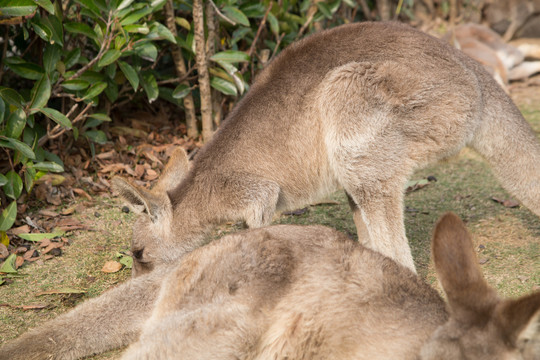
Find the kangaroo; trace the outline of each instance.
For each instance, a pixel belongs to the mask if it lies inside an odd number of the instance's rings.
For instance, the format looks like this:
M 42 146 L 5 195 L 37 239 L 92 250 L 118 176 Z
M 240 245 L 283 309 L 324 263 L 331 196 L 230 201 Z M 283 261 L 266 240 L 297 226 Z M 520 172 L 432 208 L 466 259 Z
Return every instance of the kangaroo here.
M 199 153 L 188 170 L 187 161 L 182 159 L 155 193 L 118 178 L 113 181 L 117 190 L 141 215 L 134 227 L 133 250 L 136 274 L 152 269 L 154 262 L 179 257 L 175 252 L 190 252 L 205 242 L 204 234 L 214 225 L 226 221 L 243 220 L 252 228 L 268 225 L 276 211 L 292 209 L 314 202 L 342 187 L 349 197 L 358 236 L 366 246 L 391 258 L 411 269 L 415 269 L 403 224 L 403 190 L 407 179 L 415 169 L 454 154 L 467 145 L 479 152 L 491 165 L 502 185 L 534 213 L 540 216 L 540 144 L 535 134 L 505 92 L 479 64 L 445 42 L 403 24 L 366 22 L 346 25 L 317 33 L 289 46 L 259 74 L 248 92 L 231 113 L 209 143 Z
M 432 256 L 438 277 L 449 301 L 446 305 L 435 290 L 421 280 L 408 268 L 361 245 L 335 230 L 320 226 L 280 225 L 246 231 L 224 237 L 183 256 L 175 265 L 159 266 L 152 272 L 136 277 L 13 341 L 0 348 L 0 360 L 37 359 L 73 359 L 131 343 L 123 356 L 123 360 L 184 358 L 189 359 L 411 359 L 538 360 L 540 356 L 540 292 L 509 300 L 502 300 L 483 278 L 469 234 L 459 218 L 450 213 L 443 216 L 436 226 L 432 243 Z
M 468 55 L 479 62 L 495 79 L 506 91 L 509 81 L 523 80 L 540 71 L 540 61 L 524 61 L 526 57 L 533 53 L 534 49 L 531 42 L 519 42 L 522 47 L 517 47 L 512 44 L 505 43 L 499 34 L 485 26 L 471 23 L 457 26 L 446 34 L 443 38 Z

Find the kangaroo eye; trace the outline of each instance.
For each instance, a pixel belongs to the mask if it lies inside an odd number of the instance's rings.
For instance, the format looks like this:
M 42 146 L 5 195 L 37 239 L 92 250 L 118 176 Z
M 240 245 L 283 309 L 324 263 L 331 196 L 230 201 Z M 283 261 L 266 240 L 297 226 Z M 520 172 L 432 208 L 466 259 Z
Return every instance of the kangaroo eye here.
M 140 249 L 136 250 L 133 250 L 132 253 L 133 257 L 137 260 L 141 260 L 143 255 L 144 249 Z

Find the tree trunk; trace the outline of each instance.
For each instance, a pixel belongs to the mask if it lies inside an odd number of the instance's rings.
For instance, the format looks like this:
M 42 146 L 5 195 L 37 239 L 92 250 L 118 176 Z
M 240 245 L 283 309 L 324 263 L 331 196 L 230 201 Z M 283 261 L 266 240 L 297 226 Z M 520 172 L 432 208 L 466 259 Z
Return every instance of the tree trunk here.
M 194 39 L 195 42 L 196 57 L 201 103 L 202 133 L 203 142 L 207 142 L 211 139 L 213 134 L 212 105 L 210 81 L 207 63 L 206 50 L 206 45 L 204 31 L 205 30 L 204 21 L 203 0 L 193 0 L 193 7 Z
M 391 19 L 391 10 L 390 1 L 388 0 L 377 0 L 376 2 L 378 11 L 381 19 L 383 21 L 387 21 Z
M 197 138 L 199 135 L 197 124 L 197 120 L 195 111 L 195 107 L 192 94 L 190 93 L 183 99 L 185 111 L 187 132 L 188 137 L 193 138 Z M 177 76 L 181 78 L 187 74 L 186 66 L 182 54 L 180 47 L 173 45 L 171 52 L 175 65 Z M 173 0 L 167 0 L 165 7 L 166 21 L 167 26 L 174 36 L 178 35 L 176 27 L 173 3 Z M 185 80 L 181 83 L 190 86 L 189 81 Z
M 208 1 L 206 5 L 207 30 L 208 36 L 206 44 L 206 52 L 208 58 L 214 55 L 216 51 L 216 45 L 215 47 L 218 32 L 217 29 L 219 23 L 216 18 L 215 14 L 215 10 L 212 4 Z M 214 127 L 217 128 L 221 123 L 223 114 L 222 110 L 221 101 L 222 97 L 220 92 L 214 89 L 213 88 L 211 93 L 212 99 L 212 115 Z

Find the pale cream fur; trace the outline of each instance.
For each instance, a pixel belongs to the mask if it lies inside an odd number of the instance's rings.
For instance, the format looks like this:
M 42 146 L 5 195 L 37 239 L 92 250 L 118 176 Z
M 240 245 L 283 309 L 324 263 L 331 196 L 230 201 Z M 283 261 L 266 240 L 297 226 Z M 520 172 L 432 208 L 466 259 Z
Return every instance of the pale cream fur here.
M 441 360 L 537 360 L 540 355 L 540 292 L 512 300 L 503 300 L 484 282 L 467 229 L 455 214 L 447 214 L 437 223 L 432 245 L 435 268 L 449 302 L 445 303 L 437 293 L 408 269 L 331 229 L 319 226 L 302 226 L 283 225 L 251 230 L 223 237 L 176 260 L 177 265 L 163 265 L 83 304 L 0 348 L 0 360 L 57 359 L 74 359 L 131 343 L 123 356 L 123 360 L 180 359 L 334 360 L 354 359 Z

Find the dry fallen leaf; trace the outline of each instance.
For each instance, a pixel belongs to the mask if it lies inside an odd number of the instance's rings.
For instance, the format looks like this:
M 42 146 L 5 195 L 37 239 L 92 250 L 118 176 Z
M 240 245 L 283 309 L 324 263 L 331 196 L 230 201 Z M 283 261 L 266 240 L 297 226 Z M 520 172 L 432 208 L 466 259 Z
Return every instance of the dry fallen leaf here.
M 15 268 L 17 269 L 21 266 L 22 266 L 25 260 L 22 256 L 17 256 L 15 262 Z
M 85 191 L 81 189 L 77 188 L 73 188 L 72 191 L 81 196 L 83 196 L 87 198 L 88 200 L 92 200 L 92 197 Z
M 27 225 L 23 225 L 9 230 L 8 233 L 13 235 L 17 235 L 25 233 L 30 233 L 31 230 L 29 226 Z
M 122 269 L 122 264 L 116 261 L 107 261 L 104 265 L 101 271 L 107 273 L 113 273 L 117 272 Z
M 495 197 L 492 197 L 492 200 L 503 205 L 504 206 L 508 208 L 514 208 L 519 206 L 520 204 L 516 201 L 512 199 L 506 199 L 506 200 Z

